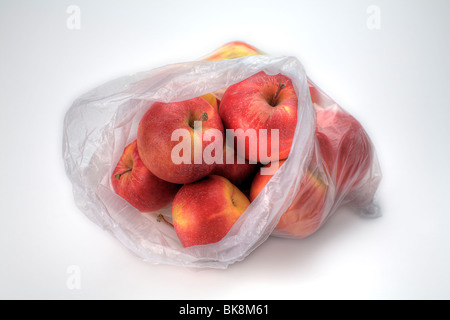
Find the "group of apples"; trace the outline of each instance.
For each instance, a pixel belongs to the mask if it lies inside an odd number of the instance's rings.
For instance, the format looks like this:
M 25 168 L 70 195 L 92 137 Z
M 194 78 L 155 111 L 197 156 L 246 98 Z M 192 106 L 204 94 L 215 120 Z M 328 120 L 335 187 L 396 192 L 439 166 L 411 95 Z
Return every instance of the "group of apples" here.
M 297 122 L 298 100 L 291 80 L 282 74 L 272 75 L 260 72 L 227 88 L 220 99 L 211 93 L 185 101 L 168 103 L 156 102 L 149 105 L 138 126 L 137 139 L 126 146 L 120 159 L 112 174 L 111 180 L 114 191 L 141 212 L 154 212 L 172 203 L 172 224 L 183 247 L 218 242 L 223 238 L 276 172 L 262 174 L 260 167 L 280 168 L 289 156 Z M 366 134 L 356 119 L 339 109 L 317 110 L 316 138 L 324 168 L 338 191 L 347 193 L 358 186 L 358 182 L 363 178 L 370 166 L 371 145 Z M 276 231 L 286 236 L 301 238 L 310 235 L 321 226 L 330 181 L 325 181 L 312 170 L 308 170 L 305 175 L 299 191 L 291 205 L 278 222 Z M 212 61 L 262 53 L 252 46 L 239 42 L 232 42 L 220 48 L 207 59 Z M 188 161 L 180 163 L 172 160 L 179 141 L 173 141 L 173 133 L 179 128 L 188 132 L 192 147 Z M 246 141 L 244 145 L 230 143 L 225 134 L 226 129 L 232 129 L 237 135 L 232 139 L 239 139 L 239 134 L 253 128 L 259 142 L 261 129 L 265 129 L 267 135 L 266 144 L 256 143 L 256 149 Z M 201 148 L 202 153 L 209 148 L 222 151 L 223 161 L 213 162 L 195 159 L 194 146 Z M 274 128 L 278 133 L 277 155 L 271 154 L 270 135 Z M 222 135 L 222 139 L 206 140 L 201 136 L 211 128 Z M 261 154 L 280 161 L 274 166 L 269 162 Z M 229 153 L 234 153 L 234 161 L 226 161 Z M 314 91 L 310 92 L 314 103 Z

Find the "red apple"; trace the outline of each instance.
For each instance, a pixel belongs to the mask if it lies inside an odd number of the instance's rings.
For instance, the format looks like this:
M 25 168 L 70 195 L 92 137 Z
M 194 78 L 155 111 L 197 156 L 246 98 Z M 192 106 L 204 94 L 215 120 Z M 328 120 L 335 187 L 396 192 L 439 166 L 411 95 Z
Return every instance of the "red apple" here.
M 320 155 L 322 162 L 323 167 L 328 173 L 330 177 L 333 177 L 334 167 L 336 155 L 332 144 L 329 139 L 324 133 L 319 131 L 316 128 L 315 134 L 317 142 L 316 148 L 318 146 Z M 314 152 L 312 162 L 314 164 L 317 159 Z
M 233 149 L 226 138 L 224 142 L 223 153 L 223 164 L 216 164 L 213 174 L 222 176 L 226 178 L 233 184 L 237 186 L 241 186 L 251 178 L 255 172 L 258 164 L 252 164 L 246 159 L 237 154 L 236 148 Z M 229 163 L 227 163 L 227 154 L 234 154 L 233 158 L 228 160 Z
M 172 205 L 172 217 L 175 230 L 178 237 L 184 247 L 214 243 L 219 241 L 223 238 L 246 209 L 250 203 L 246 196 L 226 178 L 216 175 L 212 175 L 202 180 L 194 183 L 184 185 L 176 195 Z
M 330 173 L 336 184 L 338 192 L 351 192 L 365 176 L 370 168 L 372 161 L 372 145 L 370 139 L 361 125 L 354 117 L 339 108 L 317 109 L 317 124 L 316 133 L 323 158 Z
M 138 153 L 136 139 L 126 147 L 111 177 L 112 186 L 116 193 L 126 200 L 141 212 L 151 212 L 162 208 L 169 204 L 174 198 L 177 191 L 179 190 L 180 186 L 160 179 L 150 172 L 143 163 Z
M 275 235 L 297 238 L 304 238 L 314 233 L 321 225 L 325 208 L 328 186 L 316 175 L 312 171 L 307 171 L 298 192 L 290 206 L 281 217 L 273 233 Z M 253 180 L 250 192 L 250 200 L 254 201 L 257 196 L 272 177 L 274 173 L 266 175 L 262 175 L 259 171 Z M 279 166 L 275 166 L 275 168 L 281 167 L 285 161 L 280 161 Z
M 194 182 L 210 174 L 213 170 L 215 165 L 214 161 L 205 161 L 205 149 L 213 151 L 209 155 L 215 155 L 215 150 L 222 150 L 224 129 L 219 115 L 205 99 L 200 97 L 184 101 L 169 103 L 155 102 L 144 115 L 139 124 L 138 129 L 137 141 L 139 153 L 144 163 L 150 171 L 160 178 L 173 183 L 182 184 Z M 209 141 L 203 137 L 206 131 L 218 133 Z M 194 122 L 200 123 L 201 127 L 196 127 Z
M 219 112 L 226 129 L 234 129 L 237 140 L 238 152 L 251 161 L 266 162 L 286 159 L 289 154 L 297 122 L 297 112 L 298 100 L 293 86 L 289 78 L 281 74 L 268 75 L 262 71 L 248 78 L 227 88 L 221 100 Z M 247 138 L 251 134 L 256 135 L 256 143 L 251 144 Z M 272 154 L 272 142 L 278 145 L 279 152 Z M 278 130 L 278 139 L 272 138 L 272 129 Z M 264 144 L 262 128 L 267 134 L 267 140 Z M 245 145 L 238 141 L 245 141 Z

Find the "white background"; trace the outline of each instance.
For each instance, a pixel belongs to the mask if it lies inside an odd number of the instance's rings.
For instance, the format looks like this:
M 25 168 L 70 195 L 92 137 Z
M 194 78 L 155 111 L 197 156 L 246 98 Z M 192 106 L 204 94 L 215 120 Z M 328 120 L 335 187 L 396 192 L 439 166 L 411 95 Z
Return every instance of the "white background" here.
M 80 1 L 7 1 L 0 1 L 0 298 L 7 299 L 302 299 L 411 299 L 450 298 L 450 212 L 449 208 L 450 82 L 450 1 L 383 1 L 379 0 L 279 1 Z M 143 262 L 127 250 L 111 235 L 86 218 L 74 203 L 70 181 L 65 174 L 62 156 L 62 132 L 64 115 L 76 97 L 114 78 L 172 63 L 197 59 L 231 40 L 243 40 L 271 54 L 296 56 L 304 65 L 311 79 L 362 123 L 375 144 L 384 174 L 377 197 L 384 216 L 377 219 L 364 219 L 353 213 L 342 211 L 332 217 L 320 231 L 305 240 L 270 238 L 243 261 L 232 265 L 227 270 L 198 270 Z M 81 11 L 80 30 L 70 30 L 67 26 L 69 5 L 77 5 Z M 370 30 L 367 25 L 370 4 L 380 8 L 380 29 Z M 79 269 L 81 288 L 71 290 L 67 285 L 72 265 Z

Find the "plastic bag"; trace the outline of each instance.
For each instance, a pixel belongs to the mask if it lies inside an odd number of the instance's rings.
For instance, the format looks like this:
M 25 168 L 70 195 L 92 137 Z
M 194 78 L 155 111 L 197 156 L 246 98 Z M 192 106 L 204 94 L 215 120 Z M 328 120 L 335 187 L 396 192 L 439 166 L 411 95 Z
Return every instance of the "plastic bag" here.
M 359 213 L 371 217 L 379 217 L 379 207 L 372 201 L 381 179 L 381 172 L 374 147 L 369 137 L 360 123 L 327 95 L 308 78 L 308 84 L 312 102 L 315 108 L 317 120 L 314 147 L 314 156 L 308 167 L 299 189 L 291 205 L 281 217 L 272 235 L 293 238 L 303 238 L 315 233 L 337 209 L 345 205 L 356 207 Z M 203 59 L 210 61 L 217 61 L 255 55 L 266 55 L 263 51 L 249 44 L 239 41 L 234 41 L 220 47 Z M 260 184 L 258 190 L 273 176 L 260 177 L 258 173 L 252 182 Z M 219 98 L 223 91 L 217 93 Z M 256 195 L 250 195 L 251 199 Z
M 379 217 L 379 208 L 374 202 L 374 196 L 381 179 L 381 172 L 375 149 L 369 137 L 360 123 L 308 79 L 308 84 L 312 101 L 316 111 L 316 127 L 313 156 L 298 192 L 294 198 L 291 205 L 281 217 L 279 222 L 272 234 L 280 237 L 301 238 L 309 236 L 318 230 L 335 211 L 345 205 L 355 207 L 359 213 L 371 217 Z
M 230 264 L 242 260 L 272 234 L 282 236 L 299 237 L 295 234 L 286 233 L 283 229 L 275 230 L 282 215 L 302 197 L 301 187 L 309 170 L 321 177 L 321 181 L 327 186 L 326 195 L 318 229 L 351 192 L 344 185 L 339 194 L 332 177 L 334 173 L 326 171 L 316 136 L 316 113 L 310 94 L 308 79 L 300 62 L 295 57 L 273 57 L 256 55 L 236 59 L 213 62 L 207 61 L 196 61 L 171 65 L 114 80 L 87 93 L 76 100 L 66 114 L 64 121 L 63 155 L 67 174 L 73 185 L 73 191 L 76 204 L 92 221 L 110 232 L 129 249 L 144 260 L 148 262 L 197 267 L 225 268 Z M 156 217 L 161 214 L 170 219 L 171 205 L 152 213 L 141 213 L 114 192 L 109 178 L 125 147 L 136 138 L 139 121 L 152 102 L 170 102 L 186 100 L 212 92 L 222 93 L 228 86 L 241 81 L 261 71 L 273 75 L 281 73 L 291 79 L 299 101 L 297 125 L 290 155 L 223 239 L 216 243 L 183 248 L 173 228 L 157 221 Z M 372 156 L 370 164 L 371 171 L 358 181 L 358 185 L 363 192 L 352 191 L 354 199 L 366 199 L 360 203 L 367 206 L 371 201 L 372 190 L 376 189 L 376 159 Z M 372 189 L 369 196 L 366 187 L 369 183 Z M 328 109 L 332 104 L 319 104 Z

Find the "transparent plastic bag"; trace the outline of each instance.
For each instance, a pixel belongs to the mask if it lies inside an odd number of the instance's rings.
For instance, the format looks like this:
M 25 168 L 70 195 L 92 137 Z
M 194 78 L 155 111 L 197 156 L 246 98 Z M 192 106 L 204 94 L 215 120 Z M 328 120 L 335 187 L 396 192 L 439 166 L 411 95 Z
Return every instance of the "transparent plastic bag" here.
M 379 208 L 374 202 L 374 197 L 382 176 L 374 146 L 361 124 L 320 89 L 308 78 L 308 84 L 312 102 L 316 111 L 316 126 L 313 157 L 299 189 L 290 206 L 281 217 L 272 234 L 280 237 L 297 238 L 303 238 L 311 235 L 316 232 L 337 209 L 344 206 L 355 207 L 360 214 L 370 217 L 379 217 Z
M 280 237 L 297 238 L 304 238 L 316 232 L 335 211 L 344 205 L 355 207 L 359 213 L 369 217 L 379 217 L 379 208 L 374 202 L 374 196 L 382 176 L 374 146 L 361 124 L 327 95 L 308 78 L 308 85 L 312 102 L 316 112 L 316 125 L 315 140 L 313 146 L 313 157 L 307 169 L 300 186 L 290 206 L 281 217 L 272 234 Z M 263 51 L 247 43 L 239 41 L 233 41 L 218 48 L 203 59 L 210 61 L 217 61 L 255 55 L 266 55 Z M 268 181 L 271 176 L 263 178 L 257 175 L 253 181 L 258 179 Z M 223 90 L 217 93 L 219 99 Z
M 125 246 L 144 260 L 150 262 L 195 267 L 225 268 L 230 264 L 242 260 L 272 234 L 285 237 L 302 238 L 303 234 L 291 230 L 294 225 L 301 223 L 302 211 L 295 207 L 306 200 L 305 184 L 312 185 L 307 173 L 313 172 L 326 187 L 324 201 L 319 220 L 315 222 L 314 233 L 333 212 L 351 196 L 352 200 L 347 203 L 360 201 L 362 208 L 370 205 L 379 172 L 375 156 L 370 161 L 371 171 L 352 188 L 346 188 L 344 183 L 338 191 L 333 170 L 326 170 L 316 132 L 316 111 L 314 107 L 332 108 L 336 104 L 325 104 L 311 99 L 309 82 L 302 64 L 294 57 L 273 57 L 262 55 L 255 55 L 236 59 L 217 61 L 196 61 L 170 65 L 112 81 L 85 94 L 76 100 L 66 114 L 64 121 L 63 155 L 67 174 L 72 183 L 75 201 L 80 210 L 94 222 L 111 233 Z M 115 193 L 111 185 L 110 177 L 125 147 L 136 138 L 139 121 L 152 103 L 182 101 L 214 92 L 219 96 L 228 86 L 241 81 L 261 71 L 273 75 L 280 73 L 290 78 L 294 86 L 298 99 L 298 114 L 296 131 L 289 157 L 273 176 L 223 239 L 215 243 L 184 248 L 178 239 L 174 229 L 169 225 L 159 222 L 157 218 L 160 214 L 171 221 L 171 205 L 153 213 L 141 213 Z M 286 228 L 279 227 L 286 212 L 294 207 Z
M 67 174 L 72 182 L 76 204 L 90 219 L 113 234 L 128 248 L 146 261 L 195 267 L 225 268 L 231 263 L 242 260 L 271 234 L 281 215 L 289 205 L 298 190 L 305 168 L 310 164 L 314 143 L 315 113 L 310 99 L 306 74 L 300 62 L 292 57 L 249 56 L 237 59 L 214 62 L 198 61 L 171 65 L 115 80 L 89 92 L 76 100 L 66 114 L 64 122 L 64 139 L 63 152 Z M 299 101 L 297 128 L 289 159 L 263 191 L 258 199 L 251 204 L 223 239 L 217 243 L 183 248 L 178 240 L 174 229 L 156 219 L 157 214 L 170 215 L 170 205 L 157 212 L 142 214 L 114 192 L 110 182 L 112 172 L 126 145 L 136 139 L 137 127 L 149 103 L 157 101 L 164 102 L 183 101 L 225 88 L 232 84 L 239 82 L 261 71 L 271 75 L 281 73 L 292 79 Z

